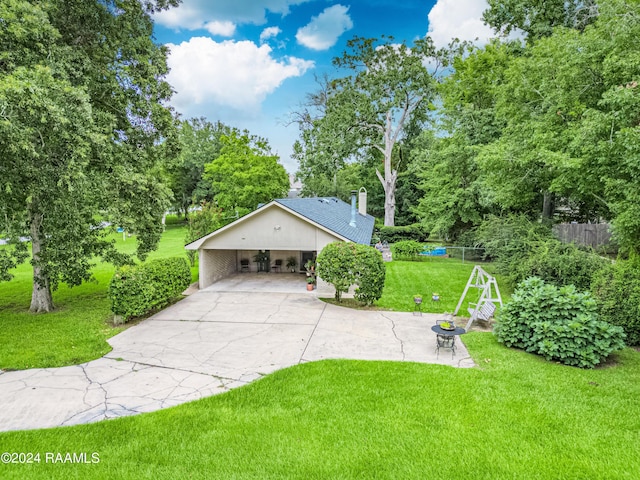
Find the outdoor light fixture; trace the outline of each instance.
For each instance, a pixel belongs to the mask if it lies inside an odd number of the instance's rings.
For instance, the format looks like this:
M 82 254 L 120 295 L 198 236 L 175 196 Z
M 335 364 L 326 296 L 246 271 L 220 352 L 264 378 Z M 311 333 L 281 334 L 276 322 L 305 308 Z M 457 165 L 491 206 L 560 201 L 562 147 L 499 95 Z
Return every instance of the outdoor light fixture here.
M 274 228 L 274 230 L 279 231 L 281 230 L 281 226 L 279 225 L 275 225 Z

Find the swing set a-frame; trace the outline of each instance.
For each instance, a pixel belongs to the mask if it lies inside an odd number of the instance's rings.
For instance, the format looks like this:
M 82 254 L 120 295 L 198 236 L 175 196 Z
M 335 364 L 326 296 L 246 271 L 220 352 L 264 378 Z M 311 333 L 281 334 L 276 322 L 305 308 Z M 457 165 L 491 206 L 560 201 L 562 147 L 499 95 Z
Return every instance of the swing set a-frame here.
M 485 271 L 479 265 L 475 265 L 454 312 L 454 316 L 457 315 L 459 310 L 463 303 L 470 288 L 477 288 L 481 290 L 480 296 L 476 303 L 469 303 L 470 307 L 467 310 L 471 316 L 466 326 L 467 331 L 474 320 L 489 320 L 495 311 L 496 307 L 496 303 L 503 305 L 500 293 L 496 279 Z

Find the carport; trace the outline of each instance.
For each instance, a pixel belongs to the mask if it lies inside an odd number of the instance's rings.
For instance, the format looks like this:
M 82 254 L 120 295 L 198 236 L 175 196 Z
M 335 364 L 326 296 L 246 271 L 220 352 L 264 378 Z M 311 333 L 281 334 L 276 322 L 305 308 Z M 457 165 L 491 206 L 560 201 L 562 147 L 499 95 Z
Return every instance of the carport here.
M 292 275 L 286 264 L 288 258 L 293 257 L 297 262 L 296 272 L 300 272 L 308 259 L 312 259 L 330 242 L 341 241 L 370 244 L 375 219 L 362 210 L 366 208 L 361 195 L 360 212 L 356 210 L 355 194 L 350 205 L 336 198 L 299 198 L 274 200 L 243 217 L 185 246 L 191 250 L 199 250 L 199 288 L 204 289 L 235 274 L 244 273 L 245 277 L 234 277 L 234 282 L 249 281 L 248 274 L 259 273 L 262 282 L 268 282 L 272 276 L 291 277 L 303 282 L 305 278 L 300 275 Z M 276 263 L 281 263 L 280 268 L 276 268 Z

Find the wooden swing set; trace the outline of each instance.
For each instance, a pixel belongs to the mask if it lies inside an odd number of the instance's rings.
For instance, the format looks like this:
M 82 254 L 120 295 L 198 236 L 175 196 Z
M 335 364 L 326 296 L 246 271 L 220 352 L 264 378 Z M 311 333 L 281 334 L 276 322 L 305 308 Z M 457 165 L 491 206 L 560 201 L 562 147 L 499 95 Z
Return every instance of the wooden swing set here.
M 482 289 L 477 303 L 469 303 L 468 311 L 471 316 L 465 328 L 467 331 L 474 320 L 483 320 L 487 321 L 494 315 L 496 308 L 496 303 L 503 305 L 500 293 L 496 279 L 485 271 L 479 265 L 475 265 L 461 296 L 453 315 L 457 315 L 460 308 L 468 292 L 469 288 L 475 288 Z

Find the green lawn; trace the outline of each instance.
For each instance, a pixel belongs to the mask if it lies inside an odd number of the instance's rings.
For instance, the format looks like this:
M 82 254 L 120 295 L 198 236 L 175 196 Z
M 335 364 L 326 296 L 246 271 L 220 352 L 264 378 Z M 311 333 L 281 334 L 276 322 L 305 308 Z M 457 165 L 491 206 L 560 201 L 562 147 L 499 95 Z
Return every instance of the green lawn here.
M 412 311 L 414 307 L 413 297 L 417 294 L 423 297 L 422 311 L 436 313 L 453 313 L 475 264 L 469 262 L 463 263 L 458 259 L 431 258 L 426 261 L 419 262 L 401 261 L 394 261 L 386 264 L 386 275 L 385 286 L 382 297 L 375 303 L 380 308 L 398 311 Z M 481 294 L 480 289 L 470 289 L 459 313 L 464 316 L 469 316 L 466 307 L 468 302 L 476 302 Z M 496 276 L 503 300 L 507 299 L 512 293 L 500 276 Z M 440 301 L 434 303 L 431 299 L 433 293 L 439 293 Z M 482 264 L 485 270 L 491 273 L 491 264 Z
M 215 397 L 148 414 L 83 426 L 0 434 L 0 452 L 40 452 L 42 463 L 29 465 L 0 465 L 1 479 L 47 478 L 134 479 L 148 478 L 243 479 L 297 478 L 304 479 L 362 478 L 399 479 L 640 479 L 640 456 L 636 453 L 640 438 L 640 354 L 628 348 L 615 357 L 617 365 L 587 371 L 550 363 L 538 357 L 498 345 L 490 333 L 469 333 L 464 339 L 479 368 L 457 369 L 445 366 L 396 362 L 326 361 L 309 363 L 276 372 L 252 384 Z M 86 452 L 99 454 L 98 464 L 45 464 L 45 452 Z
M 106 289 L 114 270 L 113 266 L 103 263 L 98 264 L 93 271 L 96 281 L 72 288 L 62 285 L 53 295 L 56 312 L 48 314 L 32 314 L 28 312 L 31 297 L 32 275 L 30 264 L 26 263 L 17 268 L 13 281 L 0 283 L 0 369 L 21 369 L 41 367 L 53 367 L 80 363 L 97 358 L 111 350 L 105 340 L 121 331 L 122 327 L 115 328 L 111 326 L 110 302 L 107 296 Z M 185 228 L 168 226 L 157 251 L 151 254 L 149 258 L 157 258 L 184 255 L 184 244 Z M 119 249 L 128 252 L 135 251 L 135 238 L 123 238 L 121 234 L 113 234 Z M 192 274 L 197 277 L 197 269 L 193 268 Z
M 55 313 L 34 315 L 28 312 L 32 285 L 30 265 L 25 263 L 16 270 L 14 281 L 0 283 L 0 369 L 20 369 L 61 366 L 82 363 L 102 356 L 110 350 L 107 339 L 121 331 L 123 327 L 112 327 L 111 322 L 110 303 L 105 290 L 115 269 L 110 264 L 99 263 L 93 270 L 96 281 L 72 288 L 62 285 L 54 294 L 54 302 L 57 308 Z M 420 294 L 424 296 L 423 311 L 442 312 L 453 312 L 473 266 L 472 262 L 463 263 L 459 260 L 434 258 L 424 262 L 412 262 L 396 261 L 387 264 L 387 278 L 383 297 L 376 303 L 380 308 L 401 311 L 410 311 L 414 309 L 413 294 Z M 180 225 L 169 225 L 159 245 L 159 249 L 151 254 L 150 258 L 185 255 L 183 246 L 185 227 Z M 135 238 L 125 238 L 120 234 L 113 234 L 119 249 L 132 254 L 135 248 Z M 476 301 L 479 294 L 478 290 L 471 289 L 466 301 Z M 436 303 L 430 300 L 432 291 L 440 294 L 442 300 Z M 197 266 L 192 271 L 193 279 L 197 281 Z M 508 294 L 502 285 L 502 295 Z M 467 314 L 464 308 L 460 312 Z

